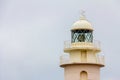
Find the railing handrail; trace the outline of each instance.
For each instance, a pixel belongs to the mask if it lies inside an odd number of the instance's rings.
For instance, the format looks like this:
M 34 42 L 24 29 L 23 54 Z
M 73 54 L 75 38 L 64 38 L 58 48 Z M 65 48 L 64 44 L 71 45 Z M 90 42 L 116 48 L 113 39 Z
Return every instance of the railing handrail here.
M 94 47 L 100 49 L 100 41 L 96 40 L 95 41 L 94 39 L 92 43 Z M 68 41 L 64 41 L 64 48 L 71 48 L 71 44 L 72 44 L 70 40 L 66 40 Z M 85 46 L 87 43 L 91 43 L 89 42 L 75 42 L 78 43 L 84 43 Z
M 104 56 L 102 55 L 96 55 L 96 59 L 94 60 L 97 62 L 91 62 L 87 61 L 85 62 L 79 61 L 79 63 L 93 63 L 100 64 L 104 64 Z M 63 64 L 72 63 L 73 61 L 71 63 L 70 59 L 69 55 L 64 55 L 66 56 L 62 55 L 60 58 L 60 64 Z

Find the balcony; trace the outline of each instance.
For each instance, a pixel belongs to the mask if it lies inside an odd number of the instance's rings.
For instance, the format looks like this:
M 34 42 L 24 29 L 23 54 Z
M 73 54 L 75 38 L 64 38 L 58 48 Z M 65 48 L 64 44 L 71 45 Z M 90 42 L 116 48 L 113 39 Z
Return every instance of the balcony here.
M 63 55 L 60 57 L 60 65 L 61 67 L 66 65 L 73 64 L 93 64 L 98 65 L 102 67 L 103 67 L 105 62 L 104 61 L 104 56 L 102 55 L 96 55 L 96 58 L 94 59 L 90 59 L 88 60 L 87 58 L 87 60 L 83 62 L 80 60 L 75 60 L 77 61 L 70 60 L 70 58 L 68 54 L 66 55 L 67 54 Z
M 70 50 L 79 49 L 85 49 L 86 51 L 86 49 L 90 50 L 94 50 L 95 51 L 100 52 L 100 42 L 95 40 L 91 43 L 89 42 L 79 42 L 71 43 L 71 41 L 65 41 L 64 44 L 64 50 L 65 52 L 69 52 Z

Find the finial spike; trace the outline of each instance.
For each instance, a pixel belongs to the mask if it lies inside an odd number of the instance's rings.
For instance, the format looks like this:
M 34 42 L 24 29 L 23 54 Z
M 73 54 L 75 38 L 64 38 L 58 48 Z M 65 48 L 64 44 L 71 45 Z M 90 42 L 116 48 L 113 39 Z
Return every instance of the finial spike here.
M 83 10 L 81 10 L 81 15 L 84 16 L 85 16 L 85 11 Z
M 81 12 L 80 20 L 86 20 L 85 13 L 84 9 L 83 11 L 82 9 Z

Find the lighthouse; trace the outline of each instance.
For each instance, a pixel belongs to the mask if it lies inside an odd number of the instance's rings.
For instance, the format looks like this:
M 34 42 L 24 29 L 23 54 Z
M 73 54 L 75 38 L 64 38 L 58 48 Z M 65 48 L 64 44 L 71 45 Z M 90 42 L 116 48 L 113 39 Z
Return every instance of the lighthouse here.
M 94 30 L 92 25 L 86 18 L 84 14 L 85 13 L 82 13 L 79 20 L 74 23 L 73 24 L 70 31 L 71 31 L 71 40 L 69 41 L 65 41 L 64 44 L 64 53 L 60 58 L 60 67 L 64 68 L 64 80 L 100 80 L 100 68 L 103 67 L 104 67 L 104 56 L 100 54 L 101 51 L 100 46 L 100 42 L 95 40 L 93 36 L 93 30 Z

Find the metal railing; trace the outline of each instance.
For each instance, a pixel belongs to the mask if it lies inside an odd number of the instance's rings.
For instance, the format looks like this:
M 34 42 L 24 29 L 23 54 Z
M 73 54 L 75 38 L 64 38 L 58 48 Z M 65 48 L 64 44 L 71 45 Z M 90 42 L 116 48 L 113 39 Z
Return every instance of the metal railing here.
M 87 59 L 86 62 L 84 61 L 85 62 L 79 61 L 74 61 L 70 60 L 70 59 L 69 55 L 62 55 L 60 58 L 60 65 L 65 64 L 77 63 L 91 63 L 104 65 L 104 56 L 102 55 L 96 55 L 96 57 L 93 61 L 93 58 L 91 62 L 89 58 L 89 62 Z
M 97 49 L 100 49 L 100 41 L 94 40 L 92 43 L 88 42 L 81 42 L 71 43 L 71 41 L 69 39 L 68 41 L 64 41 L 64 49 L 71 48 L 72 48 L 74 44 L 74 47 L 79 47 L 84 46 L 82 47 L 86 46 L 90 47 L 91 46 Z

